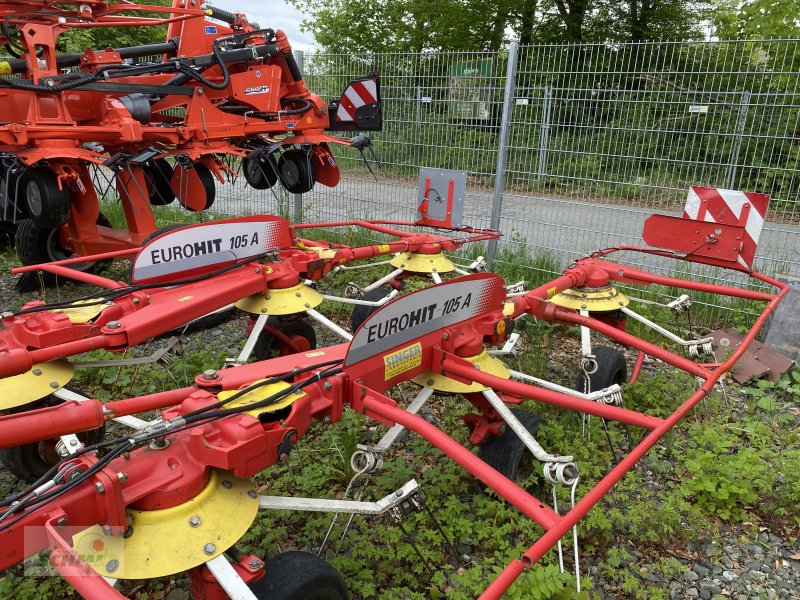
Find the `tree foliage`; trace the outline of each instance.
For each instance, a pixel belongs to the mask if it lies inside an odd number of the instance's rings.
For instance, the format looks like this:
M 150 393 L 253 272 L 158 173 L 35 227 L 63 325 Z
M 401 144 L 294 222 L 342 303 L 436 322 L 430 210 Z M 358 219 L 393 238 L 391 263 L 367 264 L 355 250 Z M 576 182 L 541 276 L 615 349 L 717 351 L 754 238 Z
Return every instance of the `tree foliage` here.
M 703 36 L 703 27 L 719 5 L 707 0 L 502 0 L 490 3 L 480 0 L 338 0 L 288 0 L 310 17 L 303 22 L 304 29 L 311 32 L 323 48 L 331 52 L 452 50 L 461 51 L 497 50 L 512 37 L 524 44 L 566 41 L 572 42 L 635 41 L 654 39 L 696 39 Z M 778 0 L 790 4 L 795 0 Z M 766 3 L 771 0 L 752 0 Z
M 167 28 L 163 25 L 156 25 L 152 26 L 124 27 L 72 28 L 59 37 L 57 47 L 60 52 L 73 53 L 78 53 L 90 48 L 98 50 L 140 45 L 165 41 Z M 156 18 L 167 18 L 167 13 L 149 12 L 138 12 L 131 12 L 132 15 Z M 146 4 L 162 6 L 171 6 L 171 0 L 146 0 Z

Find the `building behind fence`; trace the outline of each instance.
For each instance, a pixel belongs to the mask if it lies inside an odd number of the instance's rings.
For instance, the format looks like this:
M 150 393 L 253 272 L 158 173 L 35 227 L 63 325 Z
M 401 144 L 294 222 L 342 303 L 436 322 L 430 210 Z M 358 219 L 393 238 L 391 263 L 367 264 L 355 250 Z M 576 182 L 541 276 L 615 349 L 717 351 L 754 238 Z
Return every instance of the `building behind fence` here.
M 466 170 L 469 178 L 465 221 L 470 225 L 498 227 L 504 234 L 496 259 L 502 262 L 504 250 L 524 248 L 532 255 L 546 251 L 563 265 L 588 251 L 612 245 L 639 244 L 643 220 L 654 212 L 679 214 L 691 184 L 768 193 L 772 199 L 756 266 L 765 273 L 800 275 L 800 40 L 674 43 L 512 45 L 507 53 L 297 54 L 310 89 L 329 99 L 336 99 L 351 79 L 377 69 L 382 75 L 384 130 L 371 136 L 381 165 L 371 164 L 379 179 L 376 183 L 356 150 L 334 148 L 344 177 L 336 189 L 318 185 L 311 193 L 291 199 L 277 192 L 250 190 L 240 181 L 233 190 L 220 190 L 219 208 L 232 212 L 281 210 L 306 221 L 359 217 L 414 218 L 419 167 Z

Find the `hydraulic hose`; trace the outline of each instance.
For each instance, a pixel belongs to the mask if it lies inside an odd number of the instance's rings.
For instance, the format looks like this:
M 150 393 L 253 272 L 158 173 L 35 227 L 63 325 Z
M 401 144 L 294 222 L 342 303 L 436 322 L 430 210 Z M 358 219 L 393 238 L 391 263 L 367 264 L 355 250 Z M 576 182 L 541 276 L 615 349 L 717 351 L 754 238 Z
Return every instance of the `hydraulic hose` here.
M 166 42 L 119 48 L 114 50 L 123 59 L 139 58 L 144 56 L 165 54 L 168 55 L 175 55 L 178 48 L 179 38 L 173 38 Z M 27 73 L 28 69 L 27 62 L 21 58 L 12 60 L 0 62 L 0 74 L 16 74 Z M 80 64 L 83 53 L 76 53 L 72 54 L 65 54 L 57 56 L 56 62 L 58 69 L 76 66 Z

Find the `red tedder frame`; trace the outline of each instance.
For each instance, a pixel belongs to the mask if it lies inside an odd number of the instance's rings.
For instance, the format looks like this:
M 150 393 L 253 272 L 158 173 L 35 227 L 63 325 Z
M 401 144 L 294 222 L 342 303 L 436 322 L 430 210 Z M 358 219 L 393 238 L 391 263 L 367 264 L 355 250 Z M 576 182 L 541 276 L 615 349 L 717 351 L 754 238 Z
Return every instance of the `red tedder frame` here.
M 61 464 L 61 474 L 72 472 L 42 497 L 62 491 L 53 501 L 23 504 L 10 519 L 0 517 L 0 527 L 6 548 L 0 556 L 0 569 L 19 563 L 25 556 L 51 546 L 69 553 L 68 536 L 99 522 L 116 534 L 126 531 L 125 508 L 185 503 L 208 478 L 211 468 L 224 469 L 244 478 L 274 464 L 308 428 L 313 418 L 336 422 L 346 405 L 386 425 L 400 424 L 424 438 L 544 529 L 544 533 L 488 586 L 480 598 L 499 599 L 524 569 L 539 561 L 642 457 L 706 395 L 739 358 L 788 290 L 788 286 L 751 270 L 754 280 L 777 289 L 776 293 L 663 277 L 604 259 L 618 249 L 609 249 L 581 259 L 553 281 L 512 299 L 513 311 L 508 310 L 503 280 L 494 274 L 473 274 L 417 291 L 390 302 L 369 317 L 356 332 L 351 343 L 237 367 L 198 377 L 193 387 L 103 404 L 94 400 L 0 417 L 0 448 L 99 426 L 106 419 L 164 407 L 162 428 L 151 434 L 170 438 L 170 443 L 156 453 L 127 440 L 119 447 L 130 454 L 102 460 L 87 452 Z M 386 393 L 395 385 L 429 371 L 466 383 L 475 382 L 495 389 L 506 403 L 517 403 L 529 399 L 647 429 L 643 439 L 563 516 L 478 458 L 441 429 L 398 406 Z M 646 354 L 703 380 L 702 386 L 664 418 L 503 379 L 478 370 L 464 358 L 474 356 L 487 344 L 501 344 L 510 332 L 513 319 L 524 314 L 559 323 L 585 326 L 639 351 L 638 365 Z M 606 286 L 613 282 L 632 285 L 662 285 L 766 303 L 743 342 L 723 363 L 699 364 L 600 321 L 548 302 L 549 298 L 570 288 Z M 285 414 L 272 420 L 242 414 L 222 412 L 217 393 L 239 389 L 267 377 L 282 377 L 304 388 Z M 101 577 L 67 572 L 63 575 L 83 594 L 109 598 L 116 593 Z M 468 394 L 483 421 L 497 424 L 502 418 Z M 26 526 L 43 532 L 23 540 Z M 670 252 L 625 248 L 674 257 Z M 95 494 L 95 484 L 103 483 L 105 494 Z M 260 577 L 259 573 L 242 574 L 247 581 Z M 167 464 L 181 465 L 170 473 Z M 151 438 L 139 437 L 139 445 Z

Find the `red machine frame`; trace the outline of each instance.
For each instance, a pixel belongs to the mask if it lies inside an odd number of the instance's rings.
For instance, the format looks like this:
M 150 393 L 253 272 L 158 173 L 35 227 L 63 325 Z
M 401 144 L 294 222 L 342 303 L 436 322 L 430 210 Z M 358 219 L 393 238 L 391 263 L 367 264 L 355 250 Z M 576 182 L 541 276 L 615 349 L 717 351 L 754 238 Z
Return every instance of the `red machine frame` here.
M 21 512 L 10 525 L 4 525 L 7 550 L 0 561 L 2 569 L 17 563 L 26 555 L 49 546 L 83 564 L 65 540 L 90 524 L 103 523 L 113 534 L 126 531 L 125 506 L 146 507 L 187 501 L 207 479 L 209 467 L 231 470 L 237 476 L 250 476 L 268 467 L 307 430 L 312 418 L 338 421 L 346 405 L 386 425 L 401 424 L 426 439 L 543 528 L 546 532 L 492 582 L 481 598 L 499 598 L 524 569 L 535 563 L 565 535 L 634 465 L 666 433 L 696 405 L 742 355 L 766 319 L 789 290 L 785 284 L 752 271 L 753 279 L 779 289 L 777 294 L 659 276 L 600 258 L 620 249 L 613 249 L 579 260 L 561 276 L 513 300 L 513 313 L 504 312 L 506 296 L 502 280 L 494 274 L 471 275 L 409 294 L 379 309 L 362 325 L 352 343 L 198 376 L 195 386 L 106 404 L 90 401 L 0 417 L 0 446 L 6 447 L 100 426 L 105 419 L 160 408 L 165 409 L 163 426 L 147 435 L 169 437 L 172 442 L 157 452 L 137 451 L 91 470 L 98 460 L 89 453 L 64 462 L 61 473 L 85 471 L 84 482 L 65 492 L 56 505 Z M 569 513 L 559 515 L 430 423 L 398 406 L 386 393 L 394 384 L 411 379 L 426 370 L 466 383 L 477 382 L 500 392 L 505 402 L 516 403 L 529 399 L 643 428 L 650 431 Z M 593 402 L 486 374 L 464 358 L 475 356 L 485 343 L 496 344 L 505 340 L 512 319 L 524 314 L 555 322 L 588 327 L 639 352 L 634 380 L 646 354 L 704 380 L 701 387 L 664 419 L 619 407 Z M 600 287 L 613 282 L 637 285 L 656 284 L 767 303 L 743 342 L 724 363 L 698 364 L 601 321 L 552 304 L 547 299 L 572 287 Z M 262 378 L 284 376 L 306 394 L 292 403 L 289 413 L 265 422 L 242 412 L 261 405 L 249 404 L 234 414 L 220 413 L 218 420 L 203 420 L 220 408 L 216 394 L 225 390 L 237 390 Z M 429 310 L 431 316 L 454 317 L 407 331 L 389 327 L 381 337 L 381 320 L 404 310 Z M 86 597 L 120 597 L 103 579 L 85 570 L 79 574 L 55 567 Z M 418 358 L 398 373 L 389 373 L 387 358 L 406 349 L 411 338 L 419 349 Z M 473 427 L 488 430 L 502 420 L 491 407 L 468 396 L 480 413 Z M 178 473 L 162 473 L 167 456 L 180 457 Z M 38 534 L 23 548 L 23 531 L 28 527 Z M 462 302 L 464 285 L 475 290 L 475 297 Z M 241 574 L 247 582 L 261 574 L 249 572 Z M 207 581 L 194 572 L 192 582 Z M 625 247 L 629 250 L 649 252 L 653 250 Z
M 45 12 L 38 3 L 25 12 L 23 4 L 0 2 L 0 15 L 8 25 L 18 28 L 22 47 L 28 49 L 23 58 L 0 63 L 0 74 L 21 74 L 30 80 L 10 80 L 0 90 L 7 103 L 6 124 L 0 126 L 0 151 L 15 157 L 23 167 L 44 163 L 56 175 L 59 187 L 70 190 L 71 211 L 60 243 L 80 257 L 137 246 L 157 228 L 150 210 L 149 180 L 163 173 L 148 163 L 173 156 L 180 166 L 166 175 L 182 204 L 192 210 L 208 209 L 208 182 L 196 172 L 199 164 L 222 183 L 228 169 L 218 157 L 233 154 L 259 163 L 261 185 L 270 187 L 278 177 L 276 155 L 282 150 L 305 162 L 308 181 L 335 187 L 340 173 L 327 144 L 352 145 L 350 140 L 328 135 L 326 131 L 380 130 L 380 82 L 376 74 L 352 82 L 339 101 L 328 104 L 307 89 L 284 32 L 254 28 L 243 15 L 214 8 L 186 8 L 181 0 L 174 0 L 171 7 L 93 1 L 66 3 Z M 131 48 L 92 50 L 73 55 L 56 55 L 56 39 L 68 29 L 168 25 L 167 42 Z M 128 227 L 127 232 L 98 225 L 99 206 L 89 166 L 104 164 L 113 168 Z M 338 115 L 339 106 L 348 102 L 348 90 L 361 89 L 362 106 L 351 108 L 344 121 Z M 140 67 L 123 65 L 126 58 L 138 58 L 149 53 L 163 56 L 161 62 Z M 144 11 L 167 14 L 156 18 L 129 15 Z M 79 69 L 78 75 L 60 73 L 66 66 Z

